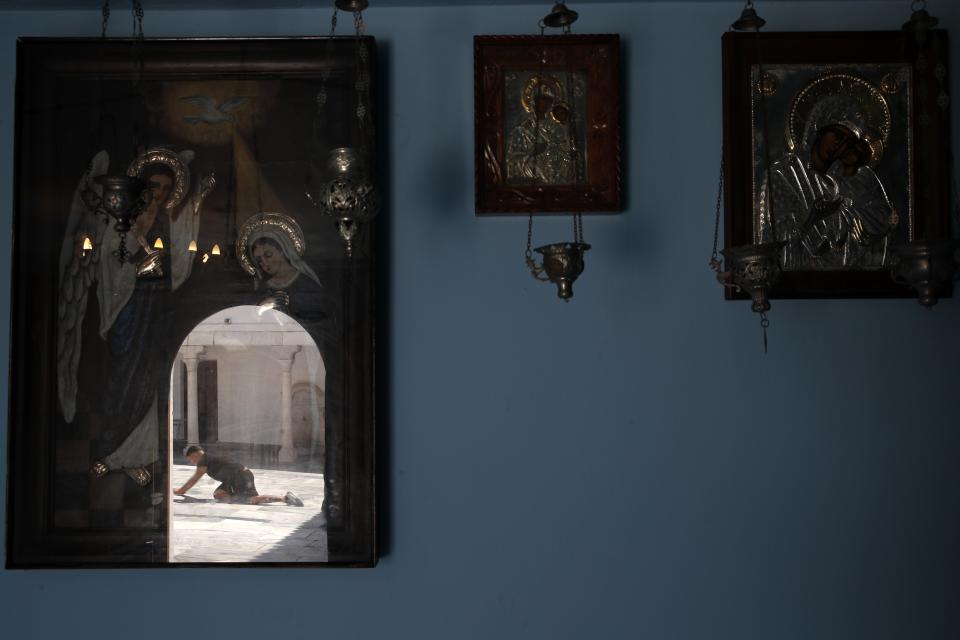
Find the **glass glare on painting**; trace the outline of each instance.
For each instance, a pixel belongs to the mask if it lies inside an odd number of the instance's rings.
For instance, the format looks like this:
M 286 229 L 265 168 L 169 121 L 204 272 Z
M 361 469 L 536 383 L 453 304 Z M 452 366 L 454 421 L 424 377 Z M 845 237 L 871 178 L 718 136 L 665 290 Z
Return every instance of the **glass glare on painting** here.
M 10 566 L 147 566 L 164 563 L 289 563 L 369 565 L 374 563 L 373 426 L 373 225 L 358 229 L 348 257 L 335 226 L 317 214 L 305 194 L 313 180 L 329 180 L 324 162 L 334 148 L 371 146 L 357 127 L 356 42 L 309 38 L 296 40 L 142 41 L 134 64 L 128 43 L 105 40 L 42 40 L 21 42 L 18 117 L 18 209 L 15 215 L 14 296 L 11 414 Z M 328 96 L 321 118 L 317 112 L 317 94 Z M 364 113 L 376 106 L 365 96 Z
M 319 349 L 308 333 L 292 317 L 267 306 L 242 306 L 220 311 L 198 324 L 181 345 L 174 364 L 171 383 L 172 499 L 170 560 L 176 562 L 327 561 L 327 544 L 323 513 L 325 437 L 325 367 Z M 189 448 L 191 443 L 204 443 L 198 459 Z

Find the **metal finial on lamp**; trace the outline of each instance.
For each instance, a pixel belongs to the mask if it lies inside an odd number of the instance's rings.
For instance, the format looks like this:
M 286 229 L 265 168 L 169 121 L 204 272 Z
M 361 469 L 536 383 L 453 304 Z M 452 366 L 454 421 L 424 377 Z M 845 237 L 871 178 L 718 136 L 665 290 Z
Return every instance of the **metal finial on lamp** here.
M 752 0 L 748 0 L 741 14 L 740 18 L 731 25 L 731 28 L 736 31 L 758 32 L 767 22 L 759 16 L 754 8 Z
M 564 3 L 561 2 L 554 5 L 550 13 L 542 21 L 546 27 L 557 28 L 563 28 L 567 33 L 570 27 L 578 18 L 578 12 L 568 9 Z
M 912 14 L 909 20 L 901 26 L 904 31 L 921 32 L 932 30 L 938 24 L 939 20 L 929 14 L 926 10 L 926 0 L 914 0 L 911 5 Z

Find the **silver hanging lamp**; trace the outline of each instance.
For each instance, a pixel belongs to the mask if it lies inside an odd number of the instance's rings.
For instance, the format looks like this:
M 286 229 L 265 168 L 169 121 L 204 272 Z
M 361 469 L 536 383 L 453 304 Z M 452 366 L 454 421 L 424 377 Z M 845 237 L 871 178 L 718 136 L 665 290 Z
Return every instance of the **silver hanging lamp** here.
M 129 176 L 123 173 L 99 176 L 94 180 L 102 188 L 98 199 L 91 202 L 97 212 L 107 220 L 111 219 L 115 221 L 114 228 L 119 238 L 119 245 L 113 254 L 121 264 L 127 261 L 131 254 L 126 246 L 126 235 L 145 206 L 150 188 L 147 183 L 135 176 Z M 133 0 L 132 9 L 134 20 L 133 40 L 136 44 L 143 40 L 143 8 L 141 0 Z M 106 40 L 110 14 L 109 0 L 104 0 L 102 4 L 102 23 L 101 38 Z M 84 241 L 85 247 L 89 238 Z
M 357 51 L 357 75 L 355 86 L 357 94 L 356 120 L 360 147 L 338 147 L 329 152 L 327 167 L 328 180 L 321 185 L 316 195 L 307 192 L 306 196 L 321 214 L 333 220 L 345 245 L 345 252 L 349 258 L 353 255 L 354 240 L 362 225 L 373 220 L 379 213 L 381 206 L 380 193 L 367 162 L 367 140 L 372 141 L 372 127 L 367 106 L 369 95 L 369 50 L 363 39 L 365 28 L 362 13 L 369 5 L 368 0 L 335 0 L 335 8 L 331 23 L 331 40 L 335 34 L 338 9 L 350 13 L 354 16 L 355 35 Z M 322 108 L 326 100 L 326 81 L 329 75 L 324 75 L 322 86 L 317 98 L 318 106 Z
M 528 228 L 525 255 L 525 262 L 533 277 L 539 281 L 548 281 L 556 284 L 558 297 L 567 302 L 573 297 L 573 283 L 584 270 L 584 255 L 592 246 L 583 241 L 582 213 L 573 213 L 574 238 L 572 242 L 553 243 L 532 248 L 532 229 L 533 217 L 532 212 L 528 217 Z M 546 27 L 561 29 L 564 35 L 570 34 L 572 25 L 578 18 L 578 13 L 567 8 L 564 3 L 556 3 L 552 8 L 550 13 L 540 21 L 541 35 Z M 535 90 L 537 94 L 532 100 L 537 136 L 540 130 L 540 112 L 536 105 L 545 91 L 541 56 L 541 69 L 539 70 Z M 568 126 L 568 147 L 575 148 L 575 137 Z M 540 265 L 533 257 L 533 251 L 541 255 Z M 567 83 L 567 91 L 572 93 L 573 79 Z M 540 155 L 535 155 L 534 162 L 541 161 Z M 572 97 L 568 97 L 568 104 L 573 105 Z
M 957 272 L 960 246 L 960 241 L 949 239 L 922 239 L 898 243 L 891 247 L 898 260 L 891 269 L 891 277 L 896 283 L 908 286 L 916 291 L 919 304 L 928 308 L 934 306 L 942 295 L 950 288 Z M 914 0 L 911 4 L 911 17 L 902 27 L 905 37 L 913 37 L 920 55 L 924 55 L 932 36 L 932 31 L 940 21 L 926 12 L 926 0 Z M 939 81 L 938 106 L 945 111 L 949 102 L 944 81 L 945 71 L 942 61 L 934 60 L 939 67 L 934 72 Z M 921 119 L 928 115 L 922 112 Z
M 771 307 L 769 300 L 772 290 L 779 279 L 782 271 L 778 256 L 781 245 L 777 242 L 758 243 L 739 245 L 718 250 L 720 218 L 725 184 L 723 149 L 722 147 L 715 215 L 715 224 L 712 255 L 709 264 L 715 272 L 718 282 L 727 288 L 749 295 L 752 301 L 751 310 L 760 315 L 764 349 L 767 350 L 767 330 L 769 323 L 766 313 Z M 738 20 L 729 27 L 734 31 L 757 32 L 767 23 L 756 12 L 752 1 L 748 0 Z

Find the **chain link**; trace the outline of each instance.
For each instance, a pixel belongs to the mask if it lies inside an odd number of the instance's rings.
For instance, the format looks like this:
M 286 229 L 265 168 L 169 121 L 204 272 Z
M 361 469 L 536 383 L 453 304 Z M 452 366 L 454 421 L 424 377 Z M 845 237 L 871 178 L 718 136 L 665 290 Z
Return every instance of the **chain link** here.
M 768 353 L 768 343 L 767 330 L 770 325 L 769 319 L 767 317 L 765 312 L 761 312 L 760 314 L 763 342 L 764 354 Z
M 135 38 L 144 39 L 143 24 L 144 10 L 141 0 L 133 0 L 132 15 L 133 13 L 133 37 Z
M 711 266 L 719 266 L 718 244 L 720 220 L 724 185 L 724 148 L 722 143 L 721 148 L 721 156 L 720 163 L 716 204 L 715 221 L 713 240 L 713 248 L 710 262 Z
M 326 56 L 327 64 L 321 72 L 321 85 L 316 97 L 317 109 L 317 115 L 320 116 L 326 104 L 328 96 L 327 91 L 327 84 L 332 72 L 332 45 L 336 31 L 338 19 L 338 9 L 335 5 L 334 10 L 330 23 L 331 25 L 326 48 Z
M 110 9 L 109 0 L 104 0 L 102 6 L 102 28 L 101 37 L 106 38 L 107 29 L 109 21 L 110 13 Z
M 532 251 L 531 247 L 532 243 L 532 232 L 533 216 L 531 212 L 528 216 L 528 226 L 527 231 L 525 258 L 529 259 L 532 257 Z
M 366 121 L 367 108 L 363 99 L 368 92 L 369 82 L 367 75 L 367 65 L 369 54 L 367 47 L 362 38 L 365 32 L 365 26 L 361 11 L 354 11 L 354 19 L 355 35 L 357 42 L 357 77 L 355 85 L 357 96 L 357 103 L 356 114 L 358 121 L 358 126 L 362 134 Z

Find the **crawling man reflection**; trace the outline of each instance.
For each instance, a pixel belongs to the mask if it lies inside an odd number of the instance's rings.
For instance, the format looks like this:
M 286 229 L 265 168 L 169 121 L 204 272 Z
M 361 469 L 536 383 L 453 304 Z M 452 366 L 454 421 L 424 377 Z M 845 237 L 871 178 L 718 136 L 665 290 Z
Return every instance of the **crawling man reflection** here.
M 284 502 L 288 505 L 302 507 L 305 503 L 290 490 L 283 496 L 260 495 L 256 490 L 254 474 L 243 465 L 223 457 L 208 455 L 199 445 L 190 445 L 184 451 L 184 456 L 197 467 L 195 473 L 185 484 L 173 493 L 183 497 L 205 474 L 222 483 L 214 490 L 213 497 L 219 502 L 258 505 L 273 502 Z

